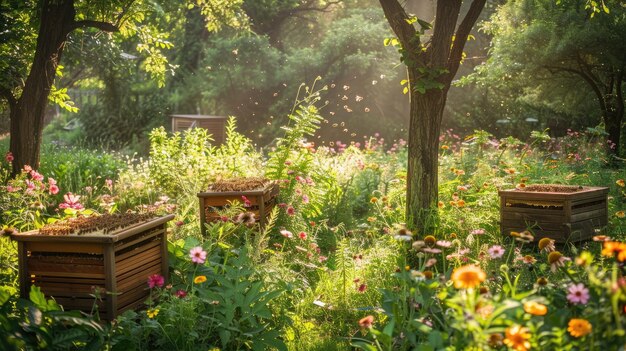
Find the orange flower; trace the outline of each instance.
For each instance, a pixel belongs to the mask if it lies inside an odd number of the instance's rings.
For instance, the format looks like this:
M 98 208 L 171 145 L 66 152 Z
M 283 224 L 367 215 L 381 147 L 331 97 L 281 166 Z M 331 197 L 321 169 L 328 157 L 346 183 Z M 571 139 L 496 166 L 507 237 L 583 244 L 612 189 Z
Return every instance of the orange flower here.
M 206 282 L 207 280 L 206 276 L 202 275 L 198 276 L 197 275 L 194 279 L 194 283 L 196 284 L 200 284 Z
M 531 346 L 528 340 L 531 336 L 527 328 L 523 327 L 519 325 L 515 325 L 506 329 L 504 343 L 511 348 L 517 351 L 525 351 L 529 350 Z
M 444 202 L 440 201 L 438 201 L 438 207 L 440 208 L 444 208 L 445 206 Z
M 374 317 L 371 315 L 369 315 L 359 320 L 359 326 L 364 329 L 368 329 L 371 328 L 374 322 Z
M 621 187 L 625 187 L 626 185 L 625 181 L 622 179 L 618 179 L 616 182 L 617 185 Z
M 378 202 L 378 198 L 376 197 L 372 197 L 370 200 L 371 203 L 375 203 Z
M 623 218 L 626 217 L 626 213 L 623 211 L 617 211 L 615 214 L 615 216 L 619 218 Z
M 458 200 L 456 203 L 457 206 L 460 207 L 464 207 L 466 203 L 465 202 L 465 201 L 461 199 L 462 200 Z
M 619 255 L 622 252 L 626 250 L 626 244 L 620 242 L 610 241 L 605 241 L 603 244 L 603 248 L 601 253 L 603 256 L 612 257 Z
M 524 303 L 523 307 L 525 312 L 530 314 L 533 315 L 540 316 L 544 316 L 547 312 L 548 311 L 547 306 L 540 303 L 538 303 L 534 301 L 528 301 Z
M 475 288 L 482 282 L 486 279 L 486 273 L 479 267 L 475 265 L 467 265 L 458 268 L 453 271 L 451 278 L 454 284 L 455 288 L 460 289 L 464 289 Z
M 444 150 L 448 150 L 449 148 L 449 146 L 445 145 L 441 146 L 441 149 Z
M 568 331 L 572 336 L 577 338 L 582 337 L 592 332 L 592 326 L 590 322 L 584 319 L 578 319 L 574 318 L 569 321 L 568 326 Z

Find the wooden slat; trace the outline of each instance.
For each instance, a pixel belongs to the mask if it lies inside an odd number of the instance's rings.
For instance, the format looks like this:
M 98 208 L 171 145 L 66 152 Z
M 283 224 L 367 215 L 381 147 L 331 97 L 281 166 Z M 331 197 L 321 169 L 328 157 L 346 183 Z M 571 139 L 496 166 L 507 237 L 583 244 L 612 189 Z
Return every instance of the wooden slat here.
M 160 261 L 161 254 L 160 247 L 158 247 L 147 251 L 133 258 L 128 259 L 121 262 L 117 270 L 117 275 L 119 276 L 148 264 L 155 261 Z
M 161 245 L 161 240 L 154 240 L 150 242 L 143 245 L 132 250 L 120 252 L 116 252 L 116 263 L 118 263 L 128 258 L 136 255 L 142 251 L 152 249 L 150 248 L 156 247 Z
M 134 245 L 135 245 L 139 246 L 144 244 L 139 244 L 142 243 L 147 242 L 151 240 L 159 240 L 154 238 L 159 236 L 161 235 L 165 232 L 165 228 L 161 227 L 159 230 L 155 231 L 148 236 L 142 236 L 132 240 L 127 240 L 123 242 L 117 244 L 115 247 L 116 252 L 119 252 Z
M 97 301 L 93 297 L 87 298 L 82 298 L 54 297 L 57 303 L 63 306 L 65 310 L 81 310 L 89 314 L 95 302 L 98 304 L 101 316 L 106 318 L 106 310 L 105 306 L 106 302 L 106 298 L 101 301 Z
M 66 273 L 70 272 L 73 273 L 85 273 L 103 275 L 105 270 L 103 265 L 94 265 L 72 264 L 53 263 L 41 262 L 34 260 L 28 260 L 28 269 L 31 274 L 38 274 L 34 272 L 46 272 L 42 275 L 54 275 Z
M 122 281 L 128 278 L 133 278 L 143 280 L 147 282 L 147 279 L 150 274 L 145 272 L 153 272 L 155 266 L 160 267 L 156 270 L 156 274 L 160 272 L 160 268 L 161 262 L 160 260 L 156 261 L 149 262 L 145 264 L 123 274 L 117 275 L 117 282 Z
M 72 284 L 84 284 L 92 286 L 104 286 L 104 279 L 84 278 L 55 277 L 45 276 L 34 276 L 33 280 L 36 286 L 38 282 L 47 283 L 59 283 L 63 284 L 67 283 Z
M 572 208 L 572 214 L 577 214 L 582 213 L 587 211 L 591 211 L 599 209 L 605 210 L 606 208 L 606 200 L 605 200 L 600 203 L 595 204 L 576 208 Z
M 102 244 L 100 243 L 72 242 L 38 242 L 33 241 L 25 243 L 27 250 L 31 252 L 39 252 L 50 253 L 54 252 L 65 253 L 74 253 L 97 254 L 102 254 L 104 250 Z
M 576 222 L 599 218 L 606 216 L 606 213 L 603 207 L 602 209 L 598 209 L 580 213 L 571 216 L 571 222 Z
M 565 222 L 566 218 L 564 215 L 560 214 L 543 213 L 539 214 L 530 214 L 522 212 L 512 211 L 503 211 L 501 218 L 502 221 L 514 220 L 512 221 L 527 221 L 531 223 L 547 221 L 548 222 L 557 222 L 561 223 Z

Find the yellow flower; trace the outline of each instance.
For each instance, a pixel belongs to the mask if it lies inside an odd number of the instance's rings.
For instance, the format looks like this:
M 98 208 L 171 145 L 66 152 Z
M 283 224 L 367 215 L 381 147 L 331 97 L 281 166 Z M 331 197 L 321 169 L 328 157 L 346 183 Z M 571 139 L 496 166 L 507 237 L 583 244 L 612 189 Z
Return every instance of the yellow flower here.
M 625 181 L 622 179 L 618 179 L 616 182 L 617 185 L 621 187 L 625 187 L 626 185 Z
M 615 216 L 619 218 L 623 218 L 626 217 L 626 213 L 623 211 L 617 211 L 615 214 Z
M 531 346 L 528 340 L 531 336 L 527 328 L 523 327 L 519 325 L 515 325 L 506 329 L 504 343 L 511 348 L 517 351 L 527 351 Z
M 539 277 L 536 281 L 536 284 L 540 286 L 545 286 L 549 283 L 548 282 L 547 278 L 543 277 Z
M 158 314 L 160 310 L 157 308 L 151 308 L 146 311 L 147 316 L 151 319 L 155 318 Z
M 467 289 L 476 287 L 482 282 L 486 279 L 486 274 L 480 267 L 473 265 L 467 265 L 458 268 L 453 271 L 451 278 L 454 284 L 455 288 L 460 289 Z
M 200 284 L 206 282 L 207 280 L 206 276 L 202 275 L 198 276 L 197 275 L 194 279 L 194 283 L 196 284 Z
M 368 217 L 367 220 L 368 222 L 372 222 L 376 221 L 376 218 L 374 217 Z
M 592 332 L 592 326 L 590 322 L 584 319 L 578 319 L 574 318 L 569 321 L 568 326 L 568 331 L 572 336 L 577 338 L 582 337 Z
M 370 200 L 371 203 L 375 203 L 378 202 L 378 198 L 376 197 L 372 197 Z
M 524 303 L 523 308 L 525 312 L 530 314 L 533 315 L 540 316 L 544 316 L 547 312 L 548 311 L 547 306 L 540 303 L 538 303 L 534 301 L 528 301 Z
M 445 145 L 441 146 L 441 149 L 444 150 L 448 150 L 449 148 L 449 146 Z

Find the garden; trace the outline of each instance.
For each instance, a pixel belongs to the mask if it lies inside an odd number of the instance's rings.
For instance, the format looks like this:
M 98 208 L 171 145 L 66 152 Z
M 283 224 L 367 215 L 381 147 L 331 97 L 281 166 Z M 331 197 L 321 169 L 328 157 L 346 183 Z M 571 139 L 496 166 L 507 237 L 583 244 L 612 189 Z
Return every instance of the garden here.
M 11 77 L 30 72 L 28 80 L 4 80 L 2 107 L 9 124 L 0 146 L 0 350 L 623 350 L 626 345 L 626 170 L 621 135 L 623 110 L 623 34 L 625 6 L 618 1 L 502 1 L 440 2 L 432 8 L 403 8 L 398 1 L 282 1 L 114 2 L 64 1 L 41 1 L 50 14 L 71 7 L 74 31 L 67 39 L 66 67 L 36 66 L 48 48 L 37 39 L 36 28 L 55 25 L 33 2 L 3 3 L 3 17 L 20 23 L 0 46 L 0 72 Z M 221 129 L 171 128 L 164 115 L 190 109 L 228 112 Z M 37 105 L 32 72 L 55 74 L 39 115 L 24 107 Z M 300 13 L 307 21 L 316 47 L 298 47 Z M 488 41 L 485 62 L 470 63 L 481 49 L 462 38 L 476 36 Z M 535 54 L 552 49 L 564 56 L 546 69 L 548 57 L 519 56 L 523 48 Z M 577 56 L 574 40 L 598 45 Z M 599 111 L 596 90 L 583 87 L 585 79 L 602 86 Z M 225 85 L 233 79 L 240 82 L 241 100 Z M 54 104 L 66 109 L 49 118 L 45 106 Z M 115 31 L 101 21 L 113 13 L 118 20 Z M 571 85 L 579 68 L 586 77 L 579 86 Z M 356 24 L 362 25 L 363 42 L 355 45 Z M 77 108 L 78 95 L 98 96 Z M 134 59 L 118 57 L 132 48 L 139 50 Z M 86 54 L 101 65 L 86 69 Z M 189 33 L 206 48 L 190 47 Z M 184 62 L 193 51 L 201 56 L 196 63 Z M 155 29 L 167 24 L 172 40 Z M 445 67 L 436 53 L 446 47 Z M 476 67 L 457 69 L 461 60 Z M 449 29 L 442 19 L 454 18 Z M 19 39 L 25 46 L 9 46 Z

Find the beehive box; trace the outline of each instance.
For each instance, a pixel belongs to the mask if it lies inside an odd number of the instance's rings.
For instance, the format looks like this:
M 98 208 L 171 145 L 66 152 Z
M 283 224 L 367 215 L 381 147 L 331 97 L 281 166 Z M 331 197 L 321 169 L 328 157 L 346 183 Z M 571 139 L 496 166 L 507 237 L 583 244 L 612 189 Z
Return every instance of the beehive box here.
M 607 198 L 608 188 L 604 187 L 549 185 L 530 185 L 521 189 L 499 190 L 500 201 L 501 233 L 509 236 L 511 231 L 522 231 L 528 229 L 535 235 L 535 241 L 545 237 L 553 239 L 559 243 L 576 242 L 590 239 L 595 234 L 595 230 L 605 227 L 608 222 L 608 203 Z
M 269 215 L 276 204 L 276 200 L 279 193 L 279 185 L 273 182 L 270 182 L 262 188 L 253 190 L 233 191 L 209 191 L 198 193 L 202 234 L 206 235 L 206 229 L 203 224 L 220 220 L 220 216 L 218 212 L 234 201 L 243 202 L 241 197 L 245 196 L 249 200 L 250 204 L 245 210 L 253 213 L 261 228 L 265 226 Z
M 96 301 L 93 295 L 95 289 L 104 289 L 107 293 L 100 294 L 103 300 L 97 302 L 101 319 L 112 320 L 123 311 L 136 308 L 148 298 L 147 280 L 150 275 L 157 274 L 163 275 L 167 282 L 168 272 L 166 225 L 175 215 L 167 215 L 123 228 L 104 235 L 43 235 L 36 231 L 14 234 L 10 237 L 18 243 L 20 296 L 27 299 L 31 285 L 37 285 L 46 296 L 52 297 L 67 310 L 80 310 L 89 313 Z
M 225 142 L 226 136 L 225 130 L 227 121 L 227 117 L 226 116 L 194 115 L 179 114 L 175 115 L 171 115 L 172 123 L 172 132 L 181 132 L 193 128 L 202 128 L 207 129 L 210 134 L 212 135 L 215 145 L 220 145 Z

